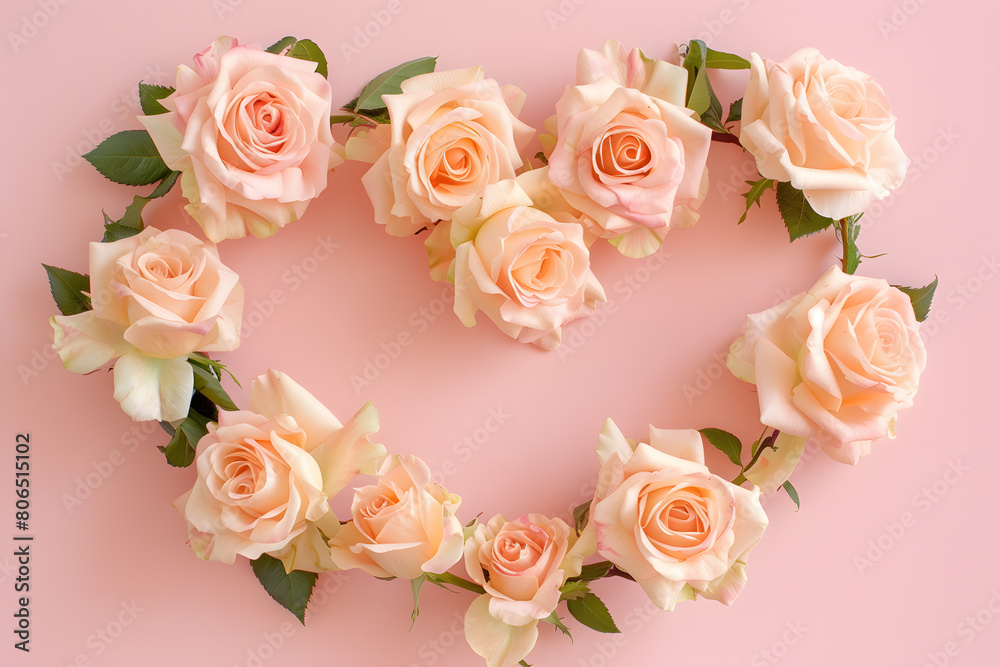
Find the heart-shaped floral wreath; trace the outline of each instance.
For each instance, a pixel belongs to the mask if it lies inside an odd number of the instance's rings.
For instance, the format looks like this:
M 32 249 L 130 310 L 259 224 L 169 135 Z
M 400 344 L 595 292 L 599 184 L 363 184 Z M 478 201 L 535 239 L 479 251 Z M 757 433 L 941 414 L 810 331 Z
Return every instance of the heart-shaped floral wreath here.
M 911 405 L 926 358 L 917 323 L 927 316 L 936 283 L 912 289 L 857 275 L 859 219 L 869 203 L 901 185 L 909 162 L 894 137 L 895 118 L 880 86 L 865 74 L 805 48 L 778 62 L 717 52 L 696 39 L 660 61 L 610 40 L 600 52 L 583 49 L 578 58 L 577 81 L 560 97 L 532 165 L 522 153 L 535 131 L 518 119 L 525 94 L 485 77 L 480 67 L 435 72 L 435 57 L 408 61 L 377 76 L 334 116 L 325 56 L 314 42 L 288 37 L 265 49 L 222 37 L 177 70 L 176 87 L 139 84 L 143 127 L 113 135 L 84 157 L 106 178 L 131 187 L 159 183 L 149 195 L 137 196 L 117 221 L 105 216 L 104 239 L 90 245 L 89 276 L 46 265 L 53 296 L 62 314 L 52 318 L 55 348 L 68 370 L 87 374 L 114 361 L 114 397 L 134 420 L 158 420 L 172 437 L 162 450 L 171 466 L 196 466 L 195 486 L 173 503 L 189 526 L 189 544 L 200 558 L 231 563 L 243 555 L 270 596 L 303 620 L 319 572 L 357 568 L 379 578 L 410 578 L 416 603 L 424 582 L 476 592 L 464 619 L 467 642 L 490 666 L 524 664 L 542 620 L 569 634 L 557 610 L 562 601 L 578 622 L 603 633 L 619 631 L 589 582 L 614 575 L 635 582 L 663 610 L 699 596 L 731 605 L 745 585 L 747 560 L 768 524 L 759 495 L 783 489 L 798 503 L 790 477 L 808 441 L 816 443 L 835 461 L 855 464 L 881 436 L 893 437 L 897 412 Z M 694 225 L 709 188 L 706 162 L 712 141 L 737 144 L 754 156 L 761 178 L 747 182 L 746 210 L 773 191 L 791 240 L 832 227 L 841 239 L 844 257 L 809 290 L 746 320 L 745 335 L 733 343 L 726 364 L 736 376 L 755 385 L 764 432 L 749 448 L 722 429 L 666 430 L 651 427 L 648 440 L 627 439 L 609 419 L 598 438 L 599 475 L 594 498 L 575 510 L 575 525 L 539 514 L 461 523 L 458 497 L 432 481 L 428 466 L 415 456 L 390 455 L 369 437 L 379 429 L 377 410 L 368 403 L 344 424 L 287 375 L 271 370 L 253 381 L 247 409 L 239 410 L 220 383 L 226 367 L 206 354 L 238 347 L 244 295 L 237 275 L 221 262 L 215 243 L 252 234 L 264 238 L 297 219 L 326 186 L 329 172 L 346 159 L 372 163 L 362 180 L 378 222 L 393 236 L 423 235 L 432 279 L 454 283 L 454 312 L 469 327 L 480 311 L 509 337 L 550 350 L 560 346 L 562 325 L 593 314 L 606 295 L 590 264 L 590 250 L 601 238 L 634 259 L 656 252 L 669 229 Z M 189 212 L 209 239 L 143 225 L 142 209 L 179 182 Z M 747 90 L 725 115 L 707 73 L 714 69 L 751 70 Z M 377 475 L 376 483 L 355 489 L 349 521 L 335 516 L 328 502 L 361 474 Z M 703 438 L 726 454 L 741 472 L 730 482 L 705 466 Z M 343 147 L 333 140 L 332 124 L 350 125 L 351 136 Z M 448 571 L 462 561 L 468 578 Z

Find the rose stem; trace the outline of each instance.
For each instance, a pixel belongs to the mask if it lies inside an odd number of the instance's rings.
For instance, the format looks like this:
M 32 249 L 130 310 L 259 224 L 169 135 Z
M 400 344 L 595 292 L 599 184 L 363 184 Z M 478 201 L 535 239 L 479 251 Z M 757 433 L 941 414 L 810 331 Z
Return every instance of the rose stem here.
M 711 140 L 714 141 L 724 143 L 730 143 L 740 145 L 739 139 L 734 135 L 730 133 L 724 133 L 716 131 L 712 131 Z

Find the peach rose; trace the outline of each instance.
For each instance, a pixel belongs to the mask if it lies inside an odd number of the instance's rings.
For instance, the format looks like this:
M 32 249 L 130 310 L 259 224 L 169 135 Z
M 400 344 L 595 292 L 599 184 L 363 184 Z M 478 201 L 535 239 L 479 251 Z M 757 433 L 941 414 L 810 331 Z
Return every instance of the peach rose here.
M 341 525 L 327 503 L 359 473 L 373 474 L 386 453 L 383 445 L 370 442 L 368 437 L 379 429 L 377 412 L 369 402 L 344 426 L 317 399 L 283 373 L 271 370 L 253 381 L 247 411 L 220 412 L 218 423 L 209 423 L 209 433 L 198 442 L 196 457 L 197 478 L 193 489 L 176 500 L 173 505 L 188 521 L 192 547 L 202 559 L 233 563 L 237 554 L 253 560 L 266 553 L 283 561 L 286 571 L 297 570 L 317 572 L 335 569 L 325 539 L 336 534 Z
M 584 48 L 578 53 L 576 85 L 583 85 L 592 83 L 603 77 L 609 77 L 620 86 L 632 88 L 656 98 L 662 91 L 668 95 L 665 99 L 672 99 L 673 84 L 669 83 L 679 75 L 675 68 L 683 61 L 675 48 L 670 61 L 647 58 L 637 46 L 629 51 L 619 41 L 611 39 L 607 41 L 601 52 Z
M 215 242 L 248 235 L 266 237 L 302 216 L 309 202 L 326 189 L 328 172 L 343 161 L 330 131 L 331 91 L 326 78 L 316 72 L 314 62 L 273 54 L 224 36 L 194 58 L 194 67 L 178 66 L 175 92 L 160 102 L 170 113 L 140 117 L 168 168 L 181 171 L 181 190 L 190 203 L 185 208 L 203 228 L 207 237 Z
M 802 191 L 813 209 L 822 216 L 839 219 L 864 212 L 873 198 L 881 199 L 902 183 L 909 162 L 894 136 L 895 121 L 882 88 L 868 75 L 822 56 L 816 49 L 805 48 L 777 63 L 765 61 L 755 53 L 751 55 L 751 76 L 743 100 L 740 142 L 756 159 L 759 173 L 766 178 L 790 182 L 792 186 Z
M 854 464 L 871 449 L 871 442 L 883 436 L 895 437 L 896 412 L 911 406 L 927 357 L 909 297 L 883 280 L 845 274 L 835 265 L 810 289 L 773 308 L 747 317 L 745 336 L 735 342 L 726 363 L 737 377 L 756 384 L 762 422 L 787 434 L 818 441 L 828 455 L 838 461 Z
M 441 485 L 431 482 L 431 472 L 424 462 L 413 456 L 403 457 L 393 455 L 384 461 L 377 484 L 356 489 L 352 506 L 352 518 L 330 542 L 333 560 L 340 569 L 358 568 L 376 577 L 395 577 L 414 579 L 425 573 L 443 573 L 461 559 L 464 539 L 462 525 L 455 515 L 461 501 L 459 496 L 448 493 Z
M 557 136 L 549 157 L 549 176 L 571 205 L 586 215 L 596 235 L 610 240 L 625 256 L 642 257 L 656 251 L 670 227 L 689 227 L 699 219 L 696 211 L 708 192 L 706 163 L 712 131 L 697 120 L 696 114 L 684 106 L 687 74 L 683 68 L 663 62 L 656 66 L 660 74 L 645 83 L 645 92 L 625 87 L 608 75 L 587 84 L 569 87 L 557 104 L 554 130 Z
M 375 163 L 362 180 L 374 208 L 376 222 L 386 225 L 387 233 L 398 236 L 410 235 L 441 220 L 449 219 L 454 211 L 481 195 L 487 185 L 511 178 L 522 164 L 519 154 L 535 132 L 517 118 L 524 101 L 524 93 L 513 86 L 499 86 L 496 81 L 484 78 L 480 66 L 467 69 L 428 73 L 405 80 L 401 85 L 402 94 L 383 96 L 392 123 L 362 132 L 347 143 L 348 158 Z
M 195 351 L 229 351 L 238 348 L 244 293 L 237 274 L 220 262 L 216 247 L 180 230 L 160 231 L 150 226 L 137 235 L 109 243 L 90 243 L 90 279 L 93 310 L 69 316 L 53 316 L 54 346 L 68 371 L 89 373 L 118 357 L 114 369 L 115 397 L 132 419 L 173 421 L 187 416 L 193 388 L 193 372 L 185 357 Z
M 472 580 L 485 588 L 486 593 L 471 604 L 465 618 L 465 632 L 468 643 L 490 666 L 515 665 L 531 652 L 537 637 L 537 622 L 553 613 L 560 600 L 560 588 L 567 579 L 580 574 L 583 559 L 589 555 L 573 548 L 577 542 L 577 536 L 564 521 L 537 514 L 527 514 L 511 522 L 497 514 L 485 525 L 479 523 L 465 545 L 465 565 Z
M 454 247 L 455 312 L 466 326 L 475 326 L 475 312 L 482 311 L 507 335 L 521 342 L 531 342 L 549 351 L 561 343 L 561 326 L 575 319 L 588 316 L 595 311 L 597 302 L 607 300 L 604 291 L 591 269 L 584 228 L 573 217 L 564 223 L 535 207 L 533 197 L 521 186 L 530 187 L 530 181 L 520 178 L 516 181 L 508 180 L 488 187 L 480 197 L 456 212 L 450 226 L 451 242 Z M 545 179 L 542 173 L 531 179 Z
M 597 540 L 597 551 L 620 569 L 633 576 L 656 606 L 671 611 L 677 602 L 700 596 L 730 605 L 744 588 L 748 555 L 760 540 L 769 521 L 761 507 L 758 488 L 749 491 L 712 474 L 705 465 L 702 438 L 696 430 L 662 430 L 651 427 L 649 444 L 627 440 L 609 419 L 599 439 L 598 452 L 601 463 L 598 486 L 590 511 L 590 521 L 580 539 Z

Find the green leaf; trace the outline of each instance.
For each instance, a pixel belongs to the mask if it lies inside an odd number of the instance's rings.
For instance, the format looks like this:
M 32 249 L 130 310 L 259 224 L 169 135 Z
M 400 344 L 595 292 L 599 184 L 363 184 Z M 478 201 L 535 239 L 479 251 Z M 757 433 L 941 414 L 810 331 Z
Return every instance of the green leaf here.
M 615 624 L 606 606 L 595 594 L 590 593 L 581 598 L 567 601 L 567 607 L 573 617 L 583 625 L 602 633 L 619 633 L 620 631 Z
M 701 122 L 715 131 L 727 134 L 731 134 L 729 130 L 725 126 L 720 117 L 721 111 L 721 106 L 717 109 L 713 104 L 701 117 Z
M 370 126 L 374 124 L 390 124 L 391 120 L 387 107 L 370 111 L 360 112 L 358 116 L 350 123 L 350 127 L 356 127 L 360 125 Z
M 688 72 L 686 106 L 698 114 L 702 123 L 718 131 L 728 133 L 721 119 L 722 115 L 722 106 L 711 85 L 707 72 L 707 57 L 710 50 L 702 40 L 691 40 L 688 45 L 688 51 L 682 65 Z
M 170 171 L 149 196 L 135 196 L 132 203 L 128 205 L 122 218 L 118 220 L 112 220 L 105 212 L 105 232 L 102 242 L 112 242 L 135 235 L 144 229 L 144 224 L 141 214 L 145 206 L 153 199 L 162 197 L 171 189 L 180 174 L 180 171 Z
M 411 615 L 411 623 L 410 630 L 412 630 L 419 614 L 419 600 L 422 587 L 427 580 L 427 575 L 425 574 L 411 580 L 411 585 L 414 602 L 414 606 Z
M 583 532 L 589 520 L 589 514 L 591 503 L 591 501 L 587 501 L 574 508 L 573 513 L 575 529 L 578 535 Z
M 906 294 L 910 298 L 917 321 L 922 322 L 928 317 L 935 291 L 938 285 L 938 278 L 937 275 L 931 283 L 919 288 L 900 286 L 893 286 Z
M 813 210 L 802 192 L 786 182 L 778 182 L 776 196 L 779 212 L 786 226 L 791 241 L 823 230 L 834 224 L 834 220 L 820 215 Z
M 136 186 L 150 184 L 167 176 L 170 171 L 160 156 L 149 134 L 144 130 L 126 130 L 110 136 L 94 149 L 82 156 L 89 162 L 104 176 L 110 180 L 117 183 Z
M 283 562 L 265 554 L 251 562 L 254 573 L 267 593 L 277 602 L 294 614 L 299 621 L 304 625 L 305 612 L 317 578 L 316 573 L 293 570 L 286 574 Z
M 139 99 L 141 108 L 144 114 L 148 116 L 163 114 L 169 112 L 166 108 L 160 104 L 159 100 L 166 98 L 176 90 L 170 87 L 139 82 Z
M 275 54 L 279 54 L 290 46 L 296 43 L 296 38 L 292 36 L 286 36 L 265 49 L 265 51 Z
M 572 634 L 568 627 L 564 625 L 561 619 L 554 610 L 550 615 L 539 620 L 552 624 L 564 634 L 572 639 Z
M 762 178 L 756 181 L 744 181 L 750 186 L 749 190 L 741 195 L 746 199 L 746 209 L 737 224 L 743 223 L 746 219 L 752 205 L 756 204 L 760 209 L 761 205 L 760 200 L 763 194 L 774 186 L 774 180 L 765 178 Z
M 355 103 L 354 110 L 359 111 L 385 108 L 385 104 L 382 100 L 382 96 L 401 93 L 400 84 L 408 78 L 434 71 L 437 57 L 425 57 L 402 63 L 380 74 L 365 85 Z
M 47 273 L 52 296 L 62 315 L 72 315 L 84 312 L 92 309 L 91 301 L 89 296 L 90 288 L 89 276 L 68 270 L 48 265 L 42 264 Z
M 798 512 L 800 508 L 800 502 L 798 494 L 791 482 L 786 480 L 781 487 L 784 489 L 795 504 Z
M 148 195 L 147 199 L 153 199 L 160 198 L 167 194 L 174 185 L 181 173 L 180 171 L 170 171 L 160 182 L 153 192 Z
M 426 575 L 429 582 L 439 585 L 444 585 L 449 584 L 479 594 L 483 594 L 486 592 L 483 587 L 473 582 L 448 572 L 438 574 L 434 574 L 430 573 Z
M 737 55 L 718 51 L 708 48 L 705 60 L 707 68 L 735 70 L 746 69 L 751 69 L 751 64 L 748 60 Z
M 173 437 L 166 447 L 162 449 L 169 464 L 175 467 L 188 467 L 194 462 L 198 441 L 207 434 L 207 424 L 213 419 L 201 413 L 192 405 L 188 415 L 175 431 Z
M 316 72 L 320 74 L 324 77 L 328 77 L 328 65 L 327 60 L 323 52 L 317 44 L 311 40 L 307 39 L 303 39 L 295 42 L 293 46 L 289 49 L 286 55 L 295 58 L 317 63 Z
M 227 411 L 235 411 L 239 409 L 228 394 L 222 387 L 220 382 L 220 378 L 210 371 L 193 362 L 189 358 L 194 374 L 194 386 L 195 390 L 211 401 L 220 408 Z
M 574 580 L 591 581 L 597 580 L 606 576 L 613 566 L 612 562 L 606 561 L 599 562 L 583 566 L 579 576 L 573 578 Z
M 845 273 L 854 274 L 857 270 L 861 262 L 861 255 L 856 243 L 860 230 L 860 226 L 856 224 L 862 214 L 858 214 L 844 219 L 839 233 L 841 237 L 844 253 L 844 257 L 842 261 Z
M 206 354 L 200 352 L 196 352 L 188 356 L 188 362 L 201 367 L 212 372 L 216 377 L 221 378 L 223 372 L 229 375 L 232 380 L 238 387 L 242 388 L 242 386 L 233 373 L 220 361 L 209 358 Z
M 330 118 L 330 125 L 348 123 L 354 120 L 357 117 L 354 115 L 332 115 Z
M 743 98 L 741 97 L 732 103 L 730 106 L 727 118 L 725 122 L 727 123 L 736 122 L 741 120 Z
M 703 428 L 698 431 L 716 448 L 725 454 L 732 462 L 738 466 L 742 466 L 741 460 L 742 444 L 740 440 L 733 434 L 723 430 L 715 428 Z
M 577 599 L 583 597 L 590 592 L 589 587 L 589 582 L 582 580 L 569 580 L 559 589 L 561 594 L 560 601 L 572 599 Z

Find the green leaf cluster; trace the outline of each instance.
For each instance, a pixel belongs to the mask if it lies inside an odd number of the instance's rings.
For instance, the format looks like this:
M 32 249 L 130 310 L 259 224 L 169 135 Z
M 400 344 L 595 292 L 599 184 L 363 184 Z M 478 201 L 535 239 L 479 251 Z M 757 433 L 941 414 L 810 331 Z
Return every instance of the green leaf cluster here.
M 144 230 L 144 223 L 142 217 L 142 212 L 146 205 L 154 199 L 162 197 L 172 188 L 181 172 L 171 171 L 164 177 L 153 191 L 147 196 L 134 196 L 132 203 L 127 206 L 124 214 L 119 220 L 113 220 L 104 212 L 105 230 L 102 242 L 111 242 L 130 237 Z
M 703 124 L 720 133 L 730 134 L 722 118 L 722 105 L 712 87 L 708 74 L 708 69 L 750 69 L 750 62 L 737 55 L 716 51 L 707 47 L 704 41 L 695 39 L 689 42 L 682 66 L 688 71 L 686 98 L 686 106 L 696 112 Z M 738 112 L 736 102 L 730 108 L 726 122 L 738 120 Z
M 165 447 L 160 448 L 170 465 L 177 467 L 188 467 L 194 462 L 198 442 L 208 433 L 207 425 L 211 422 L 218 420 L 218 410 L 234 411 L 238 408 L 221 384 L 222 372 L 229 373 L 225 366 L 201 353 L 194 353 L 187 358 L 194 375 L 194 389 L 187 417 L 174 429 L 165 423 L 160 424 L 173 436 Z
M 286 36 L 264 50 L 270 53 L 284 55 L 302 60 L 314 62 L 317 64 L 316 72 L 328 78 L 328 62 L 323 52 L 317 44 L 311 40 L 307 39 L 300 40 L 292 36 Z

